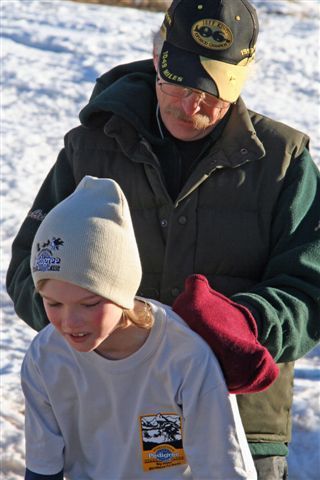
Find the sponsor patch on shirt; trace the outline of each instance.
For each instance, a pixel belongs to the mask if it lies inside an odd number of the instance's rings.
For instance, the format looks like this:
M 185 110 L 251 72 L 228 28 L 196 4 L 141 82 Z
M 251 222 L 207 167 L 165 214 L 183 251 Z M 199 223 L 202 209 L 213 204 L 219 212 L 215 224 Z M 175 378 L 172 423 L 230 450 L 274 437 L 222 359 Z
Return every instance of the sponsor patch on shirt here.
M 183 449 L 182 432 L 182 417 L 174 413 L 157 413 L 140 416 L 140 427 L 142 454 L 143 471 L 149 471 L 162 469 L 187 463 Z

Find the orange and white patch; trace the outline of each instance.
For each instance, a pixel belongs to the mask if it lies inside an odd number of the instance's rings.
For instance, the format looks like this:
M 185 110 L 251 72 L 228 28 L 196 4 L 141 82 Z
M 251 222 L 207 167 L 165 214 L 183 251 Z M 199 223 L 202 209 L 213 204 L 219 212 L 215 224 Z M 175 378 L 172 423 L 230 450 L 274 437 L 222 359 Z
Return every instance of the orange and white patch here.
M 144 471 L 149 471 L 162 469 L 184 464 L 186 463 L 183 447 L 182 434 L 182 417 L 174 413 L 157 413 L 140 416 L 139 420 L 140 424 L 141 445 L 142 453 L 142 461 Z

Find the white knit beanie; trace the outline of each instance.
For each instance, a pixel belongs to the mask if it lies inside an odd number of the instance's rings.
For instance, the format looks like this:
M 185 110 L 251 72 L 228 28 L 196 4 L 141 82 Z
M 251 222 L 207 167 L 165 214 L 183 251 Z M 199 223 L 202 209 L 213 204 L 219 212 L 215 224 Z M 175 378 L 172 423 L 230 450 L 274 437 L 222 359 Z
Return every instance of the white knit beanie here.
M 49 212 L 40 225 L 33 242 L 31 256 L 31 271 L 35 286 L 41 279 L 54 279 L 72 283 L 103 297 L 125 308 L 132 308 L 135 295 L 140 284 L 142 273 L 139 255 L 127 201 L 119 185 L 113 180 L 86 176 L 81 181 L 74 192 Z

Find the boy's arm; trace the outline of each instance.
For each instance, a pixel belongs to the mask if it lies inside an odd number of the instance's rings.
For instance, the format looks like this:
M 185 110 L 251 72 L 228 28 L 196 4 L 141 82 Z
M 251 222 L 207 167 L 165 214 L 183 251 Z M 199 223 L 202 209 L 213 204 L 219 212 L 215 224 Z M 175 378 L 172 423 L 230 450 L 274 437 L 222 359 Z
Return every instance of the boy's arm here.
M 39 364 L 42 361 L 34 358 L 33 351 L 33 341 L 24 359 L 21 369 L 21 384 L 25 399 L 25 433 L 26 455 L 26 474 L 30 475 L 35 473 L 45 476 L 39 478 L 51 478 L 49 475 L 61 475 L 64 467 L 64 440 L 59 425 L 55 416 L 47 394 L 45 385 L 39 369 Z M 55 476 L 51 477 L 55 480 Z
M 18 316 L 24 320 L 29 326 L 38 331 L 42 329 L 48 322 L 42 303 L 40 295 L 36 294 L 31 276 L 30 265 L 30 258 L 32 242 L 36 232 L 43 218 L 53 207 L 67 196 L 71 194 L 76 187 L 74 177 L 67 156 L 66 151 L 64 148 L 60 153 L 56 163 L 51 170 L 44 182 L 37 196 L 31 209 L 23 223 L 12 245 L 12 255 L 11 260 L 7 274 L 7 290 L 14 304 L 15 310 Z
M 211 480 L 220 480 L 224 478 L 230 480 L 257 480 L 256 472 L 240 417 L 235 395 L 229 395 L 218 363 L 213 354 L 203 345 L 204 355 L 192 364 L 185 379 L 182 391 L 182 405 L 184 421 L 183 430 L 183 440 L 184 450 L 194 479 L 207 478 Z

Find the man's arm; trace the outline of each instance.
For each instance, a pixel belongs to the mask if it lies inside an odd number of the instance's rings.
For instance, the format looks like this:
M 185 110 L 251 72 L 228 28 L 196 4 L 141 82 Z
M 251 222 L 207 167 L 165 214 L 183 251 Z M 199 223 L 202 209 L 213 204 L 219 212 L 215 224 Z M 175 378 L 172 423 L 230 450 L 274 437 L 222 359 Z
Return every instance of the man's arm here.
M 18 316 L 22 318 L 29 326 L 38 331 L 44 327 L 48 322 L 42 303 L 40 296 L 35 291 L 31 276 L 30 265 L 30 260 L 31 248 L 34 236 L 44 216 L 58 203 L 71 193 L 76 188 L 74 177 L 64 149 L 60 153 L 56 163 L 51 170 L 44 182 L 37 196 L 31 209 L 23 223 L 12 245 L 12 255 L 6 279 L 7 290 L 14 304 L 15 310 Z
M 275 361 L 280 362 L 294 361 L 308 352 L 319 342 L 320 333 L 320 174 L 306 150 L 288 171 L 283 189 L 275 208 L 270 238 L 271 246 L 270 254 L 262 280 L 249 291 L 236 294 L 230 300 L 214 290 L 214 285 L 208 286 L 206 279 L 198 275 L 190 276 L 186 281 L 185 290 L 176 299 L 173 308 L 188 324 L 191 328 L 204 338 L 221 361 L 225 371 L 230 391 L 238 392 L 263 386 L 261 380 L 269 382 L 275 376 L 268 373 L 266 378 L 259 375 L 267 371 L 258 361 L 255 376 L 250 376 L 250 381 L 241 375 L 235 375 L 234 368 L 229 372 L 229 365 L 234 355 L 241 355 L 242 360 L 255 363 L 257 352 L 263 353 L 255 338 L 270 352 Z M 256 385 L 255 378 L 259 381 Z
M 248 292 L 233 295 L 232 300 L 241 304 L 248 308 L 254 316 L 258 329 L 258 339 L 270 352 L 277 362 L 293 361 L 301 357 L 319 343 L 320 332 L 320 174 L 306 149 L 300 158 L 295 159 L 287 172 L 283 188 L 275 208 L 270 240 L 272 247 L 262 280 Z

